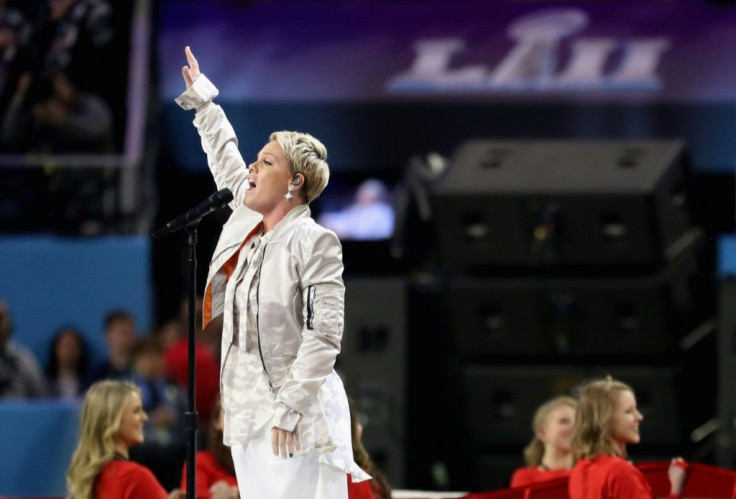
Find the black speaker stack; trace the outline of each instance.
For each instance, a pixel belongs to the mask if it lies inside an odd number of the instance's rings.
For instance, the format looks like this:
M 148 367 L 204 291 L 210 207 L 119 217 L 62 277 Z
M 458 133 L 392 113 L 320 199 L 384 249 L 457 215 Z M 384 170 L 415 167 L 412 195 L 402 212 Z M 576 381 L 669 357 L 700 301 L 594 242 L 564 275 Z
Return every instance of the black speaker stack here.
M 404 278 L 353 277 L 345 279 L 346 291 L 345 325 L 341 351 L 336 368 L 342 379 L 354 410 L 363 426 L 363 444 L 376 465 L 384 474 L 392 487 L 403 487 L 405 477 L 407 374 L 408 341 L 407 336 L 407 287 Z
M 436 411 L 450 414 L 442 419 L 460 427 L 445 452 L 462 457 L 467 473 L 449 477 L 455 489 L 481 490 L 507 487 L 512 469 L 523 464 L 521 451 L 532 435 L 530 427 L 535 408 L 552 396 L 571 393 L 581 381 L 609 374 L 630 384 L 636 391 L 644 417 L 641 445 L 629 453 L 650 458 L 686 453 L 690 431 L 713 414 L 701 406 L 696 412 L 689 409 L 710 392 L 692 381 L 688 357 L 708 334 L 702 288 L 707 285 L 698 262 L 704 238 L 693 222 L 688 191 L 688 169 L 685 145 L 679 140 L 556 141 L 507 141 L 475 140 L 464 143 L 450 161 L 445 174 L 433 185 L 431 194 L 439 263 L 437 270 L 445 332 L 451 339 L 445 354 L 453 360 L 442 363 L 453 402 L 437 400 Z M 711 367 L 700 370 L 705 380 Z

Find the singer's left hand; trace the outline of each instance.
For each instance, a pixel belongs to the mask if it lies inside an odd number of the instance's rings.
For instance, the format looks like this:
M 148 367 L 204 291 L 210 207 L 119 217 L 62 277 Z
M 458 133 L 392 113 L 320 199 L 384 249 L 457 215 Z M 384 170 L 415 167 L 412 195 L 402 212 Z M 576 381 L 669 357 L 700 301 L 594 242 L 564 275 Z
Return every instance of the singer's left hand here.
M 189 46 L 185 47 L 185 53 L 189 66 L 182 67 L 182 74 L 184 78 L 186 85 L 187 89 L 189 89 L 200 75 L 199 65 L 197 60 L 194 56 Z
M 297 426 L 293 432 L 288 431 L 274 426 L 272 429 L 272 451 L 275 456 L 279 456 L 283 458 L 292 457 L 297 451 L 301 450 L 301 441 Z

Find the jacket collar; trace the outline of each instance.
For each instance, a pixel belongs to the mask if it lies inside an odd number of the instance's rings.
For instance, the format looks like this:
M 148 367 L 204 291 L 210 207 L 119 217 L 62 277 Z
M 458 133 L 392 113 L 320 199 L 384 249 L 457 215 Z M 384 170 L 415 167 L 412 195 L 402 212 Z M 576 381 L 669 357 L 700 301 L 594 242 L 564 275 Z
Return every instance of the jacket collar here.
M 311 210 L 307 204 L 302 204 L 293 208 L 281 219 L 271 231 L 263 236 L 264 241 L 275 242 L 284 238 L 284 236 L 290 233 L 291 229 L 300 219 L 311 216 Z

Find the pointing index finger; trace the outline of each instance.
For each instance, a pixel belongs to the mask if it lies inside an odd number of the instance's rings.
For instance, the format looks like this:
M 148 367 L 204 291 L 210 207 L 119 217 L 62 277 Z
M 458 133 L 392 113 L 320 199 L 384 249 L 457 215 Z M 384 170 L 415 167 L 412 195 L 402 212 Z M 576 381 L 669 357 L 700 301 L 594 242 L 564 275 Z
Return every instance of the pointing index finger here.
M 185 52 L 190 68 L 198 71 L 198 62 L 194 55 L 193 54 L 189 46 L 185 46 Z

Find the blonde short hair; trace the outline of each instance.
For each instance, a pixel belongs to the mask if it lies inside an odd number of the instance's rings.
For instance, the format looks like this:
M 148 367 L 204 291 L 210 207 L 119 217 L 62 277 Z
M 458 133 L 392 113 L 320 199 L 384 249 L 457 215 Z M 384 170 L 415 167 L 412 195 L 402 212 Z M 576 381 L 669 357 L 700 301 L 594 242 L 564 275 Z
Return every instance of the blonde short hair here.
M 304 194 L 306 203 L 310 203 L 320 195 L 328 183 L 330 174 L 327 160 L 327 149 L 319 140 L 309 134 L 291 131 L 279 131 L 271 133 L 269 140 L 276 140 L 281 146 L 289 162 L 292 175 L 297 174 L 302 174 L 305 180 L 301 190 Z
M 612 420 L 618 401 L 618 394 L 623 391 L 634 393 L 633 389 L 627 384 L 609 377 L 591 381 L 583 385 L 581 389 L 572 436 L 572 447 L 576 459 L 593 457 L 600 454 L 616 455 L 611 429 Z

